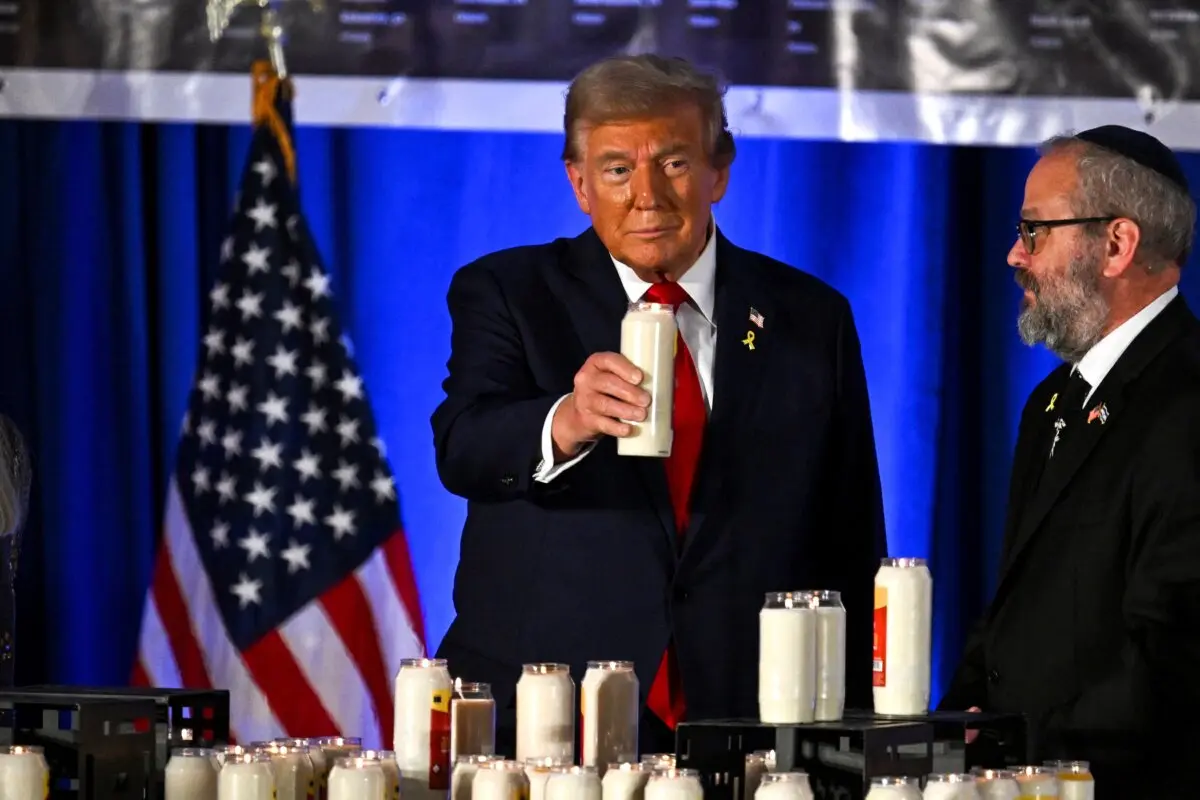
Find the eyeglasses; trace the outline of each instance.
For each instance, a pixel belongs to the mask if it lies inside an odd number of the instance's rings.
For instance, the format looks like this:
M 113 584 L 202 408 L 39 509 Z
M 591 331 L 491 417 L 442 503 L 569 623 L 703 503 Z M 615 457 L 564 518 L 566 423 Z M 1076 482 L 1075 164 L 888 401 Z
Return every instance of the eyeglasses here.
M 1020 219 L 1017 225 L 1018 234 L 1028 255 L 1034 254 L 1037 243 L 1038 230 L 1044 229 L 1048 230 L 1059 227 L 1092 223 L 1108 223 L 1118 218 L 1116 217 L 1086 217 L 1051 220 L 1036 220 Z

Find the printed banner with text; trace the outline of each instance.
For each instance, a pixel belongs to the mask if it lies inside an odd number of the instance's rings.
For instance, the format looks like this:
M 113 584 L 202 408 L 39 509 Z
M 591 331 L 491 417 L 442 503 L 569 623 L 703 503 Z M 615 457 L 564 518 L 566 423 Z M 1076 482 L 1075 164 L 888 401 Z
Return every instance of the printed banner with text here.
M 745 135 L 1000 144 L 1029 143 L 1067 128 L 1114 122 L 1151 129 L 1174 147 L 1200 149 L 1200 6 L 1193 0 L 1114 3 L 1079 0 L 320 0 L 290 0 L 282 5 L 288 65 L 300 84 L 297 112 L 301 124 L 396 125 L 459 129 L 559 130 L 564 84 L 588 63 L 611 54 L 651 52 L 682 56 L 719 71 L 728 82 L 731 123 Z M 237 121 L 245 119 L 249 63 L 264 54 L 256 3 L 243 2 L 221 39 L 210 41 L 205 0 L 0 0 L 0 115 Z

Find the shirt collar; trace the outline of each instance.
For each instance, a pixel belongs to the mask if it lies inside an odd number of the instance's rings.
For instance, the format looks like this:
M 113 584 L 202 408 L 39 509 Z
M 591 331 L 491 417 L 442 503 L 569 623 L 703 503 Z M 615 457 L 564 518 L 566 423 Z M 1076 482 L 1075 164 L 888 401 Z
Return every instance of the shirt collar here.
M 716 228 L 714 223 L 708 241 L 697 260 L 678 280 L 679 285 L 686 291 L 695 306 L 710 324 L 714 325 L 716 254 Z M 612 257 L 622 284 L 631 303 L 640 300 L 652 285 L 638 277 L 633 269 Z
M 1092 388 L 1098 387 L 1124 352 L 1134 340 L 1166 307 L 1178 295 L 1178 288 L 1173 286 L 1132 317 L 1113 330 L 1089 350 L 1073 369 L 1078 371 Z

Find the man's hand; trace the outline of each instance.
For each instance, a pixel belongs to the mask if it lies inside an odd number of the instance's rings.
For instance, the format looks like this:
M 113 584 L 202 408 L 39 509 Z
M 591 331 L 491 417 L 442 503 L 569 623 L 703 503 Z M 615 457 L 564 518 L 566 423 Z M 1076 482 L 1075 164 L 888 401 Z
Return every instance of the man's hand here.
M 978 737 L 979 733 L 978 729 L 967 728 L 965 732 L 965 743 L 970 744 Z M 967 709 L 968 713 L 978 713 L 982 711 L 979 707 L 973 706 Z
M 646 417 L 651 395 L 639 386 L 643 373 L 622 355 L 610 352 L 592 354 L 574 377 L 574 392 L 558 406 L 552 424 L 552 434 L 556 459 L 568 459 L 574 457 L 585 445 L 603 436 L 626 437 L 633 433 L 633 426 L 621 420 L 643 421 Z

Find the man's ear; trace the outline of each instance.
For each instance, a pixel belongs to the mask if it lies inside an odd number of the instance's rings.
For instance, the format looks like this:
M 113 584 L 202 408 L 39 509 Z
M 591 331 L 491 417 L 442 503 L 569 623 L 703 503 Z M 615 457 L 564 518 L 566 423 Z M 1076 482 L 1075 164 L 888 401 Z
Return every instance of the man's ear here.
M 590 215 L 590 204 L 588 200 L 584 186 L 583 173 L 575 163 L 570 161 L 564 162 L 567 176 L 572 188 L 577 204 L 583 213 Z
M 727 190 L 730 176 L 730 165 L 726 165 L 716 170 L 715 180 L 713 190 L 713 202 L 716 203 L 722 200 Z
M 1140 240 L 1140 229 L 1135 221 L 1120 217 L 1109 224 L 1107 239 L 1105 245 L 1105 261 L 1102 273 L 1105 277 L 1114 278 L 1123 274 L 1134 261 Z

